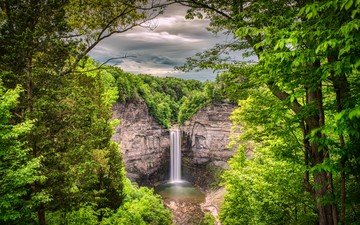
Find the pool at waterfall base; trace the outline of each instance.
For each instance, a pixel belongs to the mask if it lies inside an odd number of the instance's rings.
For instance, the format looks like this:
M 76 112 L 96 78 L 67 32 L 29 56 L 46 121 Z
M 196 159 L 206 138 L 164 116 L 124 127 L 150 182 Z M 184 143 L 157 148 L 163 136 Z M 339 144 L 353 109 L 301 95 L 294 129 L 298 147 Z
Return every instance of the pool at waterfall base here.
M 192 203 L 199 203 L 204 202 L 205 196 L 200 190 L 195 187 L 189 182 L 181 179 L 181 130 L 177 127 L 175 127 L 170 130 L 170 180 L 167 182 L 157 186 L 155 189 L 156 193 L 162 196 L 164 200 L 169 200 L 185 202 Z
M 185 202 L 196 203 L 200 203 L 204 201 L 205 200 L 205 196 L 199 189 L 195 187 L 189 182 L 182 180 L 183 181 L 171 182 L 165 183 L 155 187 L 155 191 L 160 195 L 161 195 L 164 200 L 171 200 Z

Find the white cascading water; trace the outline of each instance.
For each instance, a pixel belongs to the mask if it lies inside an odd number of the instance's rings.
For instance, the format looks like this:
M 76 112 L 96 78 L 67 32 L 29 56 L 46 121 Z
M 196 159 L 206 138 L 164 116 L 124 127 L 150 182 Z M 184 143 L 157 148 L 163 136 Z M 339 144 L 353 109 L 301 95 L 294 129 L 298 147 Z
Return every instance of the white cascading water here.
M 175 128 L 170 131 L 170 182 L 180 182 L 181 180 L 181 133 L 179 128 Z

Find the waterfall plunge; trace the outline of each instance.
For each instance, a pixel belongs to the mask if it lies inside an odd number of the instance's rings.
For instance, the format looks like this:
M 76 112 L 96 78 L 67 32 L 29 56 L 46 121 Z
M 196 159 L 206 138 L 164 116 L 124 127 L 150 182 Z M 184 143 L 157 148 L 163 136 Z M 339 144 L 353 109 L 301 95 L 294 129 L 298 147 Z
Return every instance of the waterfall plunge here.
M 181 133 L 179 128 L 175 128 L 170 131 L 170 182 L 180 182 L 181 180 Z
M 193 187 L 191 183 L 181 179 L 181 130 L 177 127 L 175 127 L 170 130 L 170 182 L 165 183 L 160 185 L 155 188 L 156 192 L 161 195 L 165 199 L 169 199 L 175 201 L 182 202 L 186 202 L 194 204 L 199 204 L 205 201 L 205 195 L 199 190 L 195 187 Z

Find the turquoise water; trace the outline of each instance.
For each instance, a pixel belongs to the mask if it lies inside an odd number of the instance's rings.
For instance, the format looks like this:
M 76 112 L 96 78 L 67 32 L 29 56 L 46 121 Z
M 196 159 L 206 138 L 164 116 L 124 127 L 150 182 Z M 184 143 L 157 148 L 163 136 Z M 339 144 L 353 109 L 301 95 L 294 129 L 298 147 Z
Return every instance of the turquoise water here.
M 205 196 L 200 190 L 195 187 L 190 183 L 186 181 L 180 181 L 182 182 L 166 183 L 155 187 L 155 191 L 160 195 L 166 200 L 185 201 L 185 202 L 196 203 L 200 203 L 204 201 L 205 200 Z

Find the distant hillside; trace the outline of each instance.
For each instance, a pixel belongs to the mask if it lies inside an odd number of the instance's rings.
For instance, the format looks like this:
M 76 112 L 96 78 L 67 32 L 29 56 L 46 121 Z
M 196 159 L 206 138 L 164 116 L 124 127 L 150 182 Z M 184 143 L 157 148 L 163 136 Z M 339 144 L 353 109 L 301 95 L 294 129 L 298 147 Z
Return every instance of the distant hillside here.
M 149 109 L 150 114 L 163 126 L 167 128 L 171 127 L 172 124 L 181 124 L 192 117 L 196 112 L 207 105 L 212 102 L 222 102 L 224 101 L 237 102 L 231 99 L 231 94 L 238 94 L 237 85 L 233 85 L 232 89 L 224 88 L 224 80 L 232 80 L 225 74 L 220 75 L 215 82 L 202 82 L 195 80 L 187 80 L 171 77 L 156 77 L 148 75 L 137 75 L 125 72 L 118 68 L 112 67 L 110 71 L 115 78 L 118 91 L 118 102 L 127 102 L 144 100 Z

